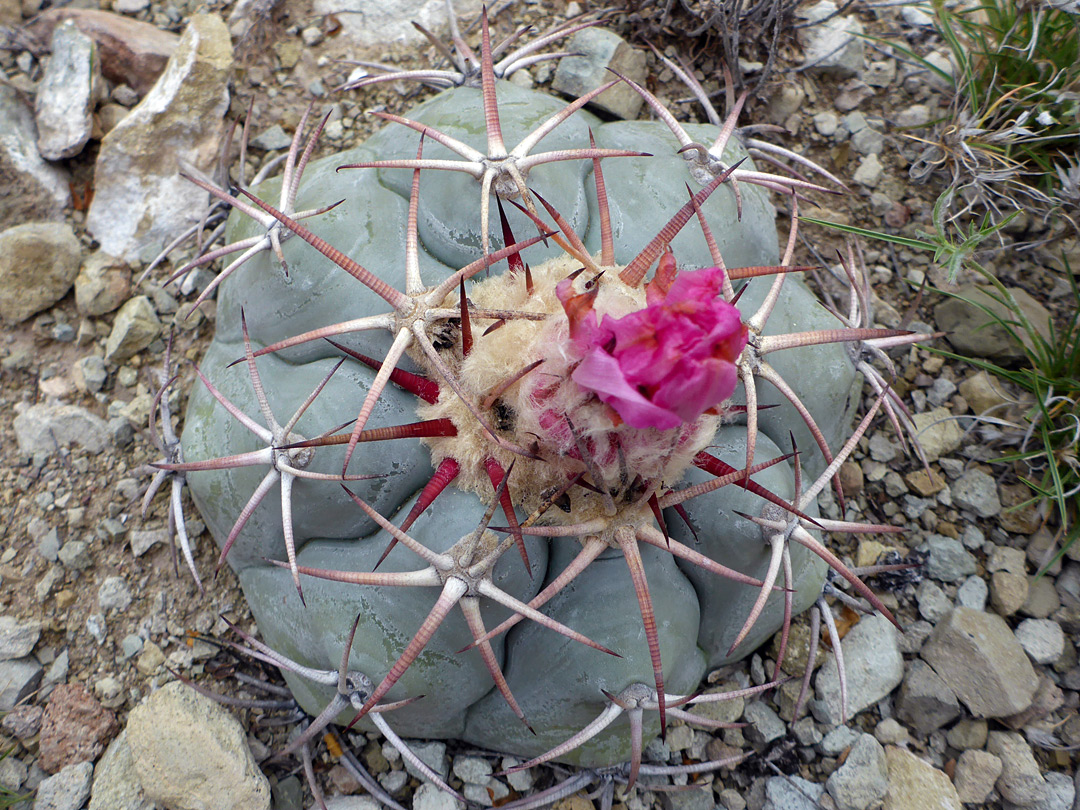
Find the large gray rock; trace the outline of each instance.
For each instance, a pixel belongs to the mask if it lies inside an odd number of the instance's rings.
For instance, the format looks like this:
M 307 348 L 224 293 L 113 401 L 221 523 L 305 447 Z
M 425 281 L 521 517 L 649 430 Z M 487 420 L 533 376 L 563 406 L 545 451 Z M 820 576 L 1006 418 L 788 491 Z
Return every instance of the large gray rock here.
M 798 38 L 804 52 L 803 68 L 816 73 L 826 73 L 849 78 L 863 69 L 864 46 L 861 37 L 864 26 L 852 15 L 837 15 L 838 7 L 832 0 L 822 0 L 798 14 L 810 24 L 799 29 Z
M 72 20 L 55 27 L 51 43 L 51 53 L 36 97 L 35 116 L 38 132 L 38 147 L 42 156 L 50 160 L 58 160 L 79 154 L 91 136 L 94 106 L 102 91 L 102 82 L 96 48 L 92 39 L 81 32 Z
M 1031 703 L 1038 685 L 1038 678 L 1022 647 L 1003 619 L 995 614 L 977 612 L 968 608 L 957 607 L 941 622 L 921 650 L 921 655 L 976 717 L 1002 717 L 1022 711 Z
M 880 743 L 870 734 L 863 734 L 858 739 L 841 767 L 832 773 L 826 783 L 826 788 L 835 801 L 839 810 L 865 810 L 878 804 L 884 797 L 888 789 L 888 774 L 885 753 Z
M 959 715 L 960 708 L 955 695 L 942 678 L 938 675 L 923 661 L 915 660 L 911 664 L 898 695 L 896 703 L 897 716 L 921 735 L 926 736 L 945 725 Z
M 16 438 L 20 451 L 25 453 L 46 452 L 51 453 L 64 446 L 75 443 L 92 453 L 99 453 L 109 445 L 110 437 L 106 421 L 79 406 L 42 403 L 25 409 L 15 417 L 14 426 Z
M 228 82 L 233 62 L 229 34 L 222 20 L 212 15 L 194 15 L 160 79 L 144 100 L 103 139 L 95 170 L 95 196 L 87 217 L 87 227 L 107 254 L 131 261 L 156 253 L 166 243 L 199 220 L 208 194 L 177 174 L 184 163 L 208 172 L 219 152 L 229 103 Z
M 78 271 L 81 255 L 80 243 L 69 225 L 43 222 L 18 225 L 0 233 L 0 319 L 10 324 L 18 323 L 55 304 L 71 289 Z
M 134 766 L 133 756 L 127 740 L 127 731 L 123 730 L 112 742 L 98 763 L 95 771 L 91 798 L 88 810 L 154 810 L 154 805 L 145 796 Z
M 444 0 L 388 0 L 374 4 L 366 0 L 316 0 L 314 7 L 317 14 L 338 14 L 346 35 L 360 46 L 370 48 L 384 48 L 388 43 L 411 44 L 426 43 L 426 39 L 412 26 L 413 21 L 430 30 L 440 33 L 448 28 L 447 5 Z M 481 0 L 456 0 L 454 6 L 458 17 L 472 19 L 480 12 Z
M 1005 328 L 982 308 L 1005 320 L 1016 321 L 1016 316 L 995 299 L 997 292 L 990 288 L 967 284 L 956 291 L 956 297 L 949 297 L 934 308 L 936 327 L 947 333 L 945 337 L 958 353 L 1001 361 L 1019 360 L 1025 356 L 1022 345 L 1011 338 Z M 1009 288 L 1008 292 L 1013 296 L 1018 307 L 1039 334 L 1045 339 L 1050 339 L 1050 314 L 1043 305 L 1021 288 Z M 1029 339 L 1023 329 L 1015 328 L 1015 332 L 1028 344 Z
M 646 59 L 644 51 L 634 49 L 617 33 L 597 28 L 589 28 L 576 33 L 566 49 L 575 54 L 559 60 L 552 85 L 553 89 L 572 98 L 580 97 L 612 80 L 614 72 L 641 84 L 646 78 Z M 627 84 L 619 83 L 594 99 L 591 105 L 619 118 L 630 120 L 635 119 L 644 102 L 643 98 Z
M 887 695 L 902 682 L 904 674 L 903 660 L 898 644 L 898 630 L 886 619 L 878 614 L 863 619 L 846 635 L 841 643 L 846 669 L 847 695 L 846 717 L 850 718 Z M 834 657 L 831 653 L 821 668 L 815 682 L 817 699 L 812 706 L 815 716 L 822 722 L 833 725 L 841 723 L 844 715 L 841 709 L 840 684 Z
M 0 660 L 6 660 L 25 657 L 31 653 L 41 635 L 41 625 L 38 621 L 23 622 L 13 616 L 0 616 Z
M 225 708 L 177 681 L 173 681 L 152 694 L 129 714 L 127 730 L 133 765 L 147 799 L 175 810 L 269 810 L 271 796 L 269 784 L 252 757 L 242 726 Z
M 36 690 L 41 681 L 44 669 L 34 656 L 28 656 L 23 658 L 4 661 L 0 661 L 0 712 L 8 712 L 27 698 Z
M 80 810 L 89 796 L 94 766 L 90 761 L 66 766 L 54 775 L 46 778 L 40 783 L 34 805 L 34 810 Z
M 42 159 L 37 148 L 37 132 L 32 111 L 14 88 L 0 83 L 0 229 L 36 220 L 58 219 L 70 201 L 67 172 L 58 167 L 54 167 Z
M 998 790 L 1006 801 L 1025 806 L 1043 807 L 1050 792 L 1029 743 L 1017 732 L 995 732 L 990 732 L 987 743 L 987 751 L 999 758 L 1002 764 L 1002 770 L 996 784 Z

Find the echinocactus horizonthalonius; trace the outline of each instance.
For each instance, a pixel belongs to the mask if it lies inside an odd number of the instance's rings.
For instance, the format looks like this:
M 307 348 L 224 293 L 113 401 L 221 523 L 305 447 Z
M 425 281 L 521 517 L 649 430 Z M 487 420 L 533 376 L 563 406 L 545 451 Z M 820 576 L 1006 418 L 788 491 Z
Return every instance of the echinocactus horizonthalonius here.
M 811 182 L 755 169 L 735 128 L 741 98 L 721 125 L 679 125 L 645 89 L 633 84 L 663 120 L 603 122 L 581 108 L 596 92 L 570 104 L 496 79 L 485 20 L 479 88 L 465 80 L 416 107 L 355 148 L 309 164 L 299 128 L 283 177 L 235 195 L 196 180 L 236 209 L 228 236 L 241 257 L 222 272 L 215 337 L 191 397 L 179 451 L 161 468 L 185 475 L 196 504 L 241 582 L 264 641 L 247 640 L 257 655 L 278 664 L 302 708 L 319 718 L 289 749 L 304 748 L 329 721 L 375 723 L 386 735 L 455 738 L 537 762 L 553 759 L 595 767 L 627 762 L 629 780 L 637 777 L 643 744 L 672 716 L 704 722 L 686 711 L 705 671 L 747 654 L 775 632 L 821 598 L 828 563 L 882 611 L 873 594 L 822 545 L 820 531 L 857 531 L 853 524 L 818 517 L 816 501 L 882 402 L 891 410 L 888 389 L 868 361 L 884 347 L 916 340 L 908 333 L 864 328 L 865 303 L 855 285 L 847 317 L 821 307 L 792 266 L 799 194 L 825 191 Z M 878 391 L 877 403 L 852 434 L 860 371 Z M 780 248 L 769 191 L 782 193 L 791 210 L 786 247 Z M 756 155 L 768 145 L 747 139 Z

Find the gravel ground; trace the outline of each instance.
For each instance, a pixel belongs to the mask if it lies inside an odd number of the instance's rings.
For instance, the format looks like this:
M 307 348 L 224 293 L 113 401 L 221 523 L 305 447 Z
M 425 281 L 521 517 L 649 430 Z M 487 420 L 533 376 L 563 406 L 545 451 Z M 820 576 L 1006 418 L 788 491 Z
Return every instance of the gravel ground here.
M 1055 527 L 1024 500 L 1021 470 L 990 463 L 1006 444 L 969 418 L 988 409 L 1013 418 L 1023 403 L 1004 387 L 964 364 L 915 348 L 896 354 L 900 392 L 915 410 L 930 469 L 902 454 L 893 429 L 880 419 L 841 472 L 850 515 L 906 527 L 904 535 L 833 539 L 837 553 L 862 566 L 888 551 L 926 553 L 925 576 L 876 583 L 906 632 L 837 608 L 849 668 L 849 724 L 840 727 L 826 704 L 796 721 L 787 688 L 732 714 L 749 725 L 714 735 L 678 725 L 646 751 L 649 762 L 679 764 L 753 749 L 755 755 L 734 769 L 699 778 L 684 792 L 613 789 L 616 808 L 763 808 L 918 806 L 918 796 L 941 796 L 945 806 L 1072 808 L 1073 747 L 1080 746 L 1080 673 L 1074 641 L 1080 625 L 1080 553 L 1073 549 L 1038 581 L 1032 576 L 1053 551 Z M 201 357 L 213 329 L 213 307 L 185 321 L 197 291 L 162 287 L 168 264 L 137 288 L 130 285 L 142 268 L 87 270 L 96 246 L 86 228 L 101 134 L 140 94 L 110 82 L 86 146 L 58 161 L 70 199 L 49 217 L 1 210 L 2 230 L 32 219 L 70 225 L 76 241 L 67 247 L 84 274 L 24 319 L 2 310 L 7 329 L 0 354 L 0 688 L 7 703 L 0 766 L 0 784 L 38 798 L 33 806 L 80 808 L 89 798 L 92 771 L 73 762 L 95 762 L 100 777 L 106 745 L 122 730 L 149 749 L 166 728 L 138 729 L 136 706 L 179 675 L 224 693 L 237 694 L 236 671 L 276 678 L 220 648 L 230 623 L 252 625 L 232 572 L 224 570 L 201 595 L 170 549 L 163 494 L 140 519 L 139 499 L 150 479 L 145 464 L 159 457 L 146 428 L 166 341 L 158 337 L 129 354 L 115 350 L 118 330 L 134 331 L 141 317 L 177 327 L 173 356 L 193 361 Z M 820 217 L 911 235 L 926 228 L 941 182 L 913 186 L 907 171 L 922 149 L 901 131 L 940 117 L 951 98 L 941 89 L 871 43 L 849 77 L 799 70 L 806 48 L 793 40 L 779 48 L 779 70 L 765 98 L 752 100 L 745 120 L 774 122 L 788 130 L 779 139 L 853 182 L 853 193 L 829 200 Z M 427 64 L 429 48 L 357 47 L 340 19 L 296 2 L 261 20 L 258 0 L 243 15 L 256 23 L 239 43 L 228 111 L 240 116 L 254 98 L 250 164 L 257 166 L 292 133 L 313 92 L 317 111 L 337 105 L 317 154 L 331 153 L 364 137 L 372 127 L 364 109 L 402 110 L 423 93 L 387 84 L 361 97 L 328 94 L 354 69 L 338 60 L 365 57 L 411 65 Z M 939 295 L 914 296 L 911 283 L 945 281 L 926 256 L 872 244 L 865 246 L 880 324 L 970 334 L 972 323 L 943 309 Z M 1035 311 L 1059 318 L 1067 301 L 1064 280 L 1043 251 L 1015 249 L 1054 234 L 1038 217 L 1024 214 L 1009 227 L 1005 245 L 986 257 L 1001 280 L 1028 293 Z M 494 788 L 489 757 L 440 742 L 424 749 L 434 767 L 449 770 L 453 786 L 472 785 L 512 799 L 552 784 L 559 772 L 540 767 Z M 451 807 L 408 772 L 394 748 L 353 735 L 361 761 L 397 799 L 418 808 Z M 844 17 L 926 53 L 941 48 L 918 18 L 893 7 L 870 12 L 855 5 Z M 113 10 L 177 34 L 200 9 L 228 19 L 234 5 L 117 1 Z M 17 92 L 32 98 L 42 82 L 45 54 L 27 38 L 0 54 L 0 66 Z M 575 10 L 547 1 L 513 5 L 495 18 L 504 33 L 525 22 L 544 28 Z M 277 808 L 307 807 L 310 800 L 294 762 L 266 767 Z M 765 646 L 743 663 L 710 675 L 710 683 L 760 684 L 773 672 L 775 647 Z M 314 767 L 328 795 L 364 793 L 333 753 L 323 748 Z M 257 712 L 239 711 L 250 749 L 259 757 L 279 745 L 289 729 L 255 724 Z M 37 0 L 0 0 L 0 24 L 30 24 L 40 10 Z M 816 232 L 797 261 L 828 263 L 841 243 L 833 234 Z M 199 571 L 212 572 L 218 554 L 209 533 L 191 525 Z M 657 95 L 673 101 L 686 93 L 649 55 Z M 170 397 L 173 413 L 181 413 L 195 374 L 185 365 Z M 583 793 L 559 800 L 564 810 L 594 806 Z M 828 692 L 829 663 L 819 655 L 818 693 Z M 962 638 L 975 627 L 987 642 L 968 650 Z M 7 287 L 0 304 L 17 308 L 21 288 Z M 119 305 L 145 295 L 146 316 Z M 95 783 L 91 808 L 105 803 Z M 796 640 L 806 638 L 805 618 L 796 626 Z

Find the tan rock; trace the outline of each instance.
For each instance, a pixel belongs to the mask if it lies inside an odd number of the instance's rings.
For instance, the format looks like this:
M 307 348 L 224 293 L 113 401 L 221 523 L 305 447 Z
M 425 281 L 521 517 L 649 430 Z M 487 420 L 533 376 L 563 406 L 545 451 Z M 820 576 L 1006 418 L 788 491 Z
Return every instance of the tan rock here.
M 173 681 L 152 694 L 130 712 L 127 731 L 134 767 L 147 799 L 175 810 L 269 810 L 271 797 L 269 784 L 252 757 L 242 726 L 226 709 L 178 681 Z
M 854 462 L 848 461 L 841 465 L 839 472 L 839 478 L 843 492 L 848 497 L 855 497 L 863 490 L 864 484 L 864 476 L 860 465 Z
M 75 297 L 77 309 L 82 315 L 94 317 L 109 313 L 121 306 L 128 298 L 131 288 L 131 271 L 125 263 L 97 250 L 86 259 L 75 280 Z
M 940 407 L 920 414 L 914 414 L 912 418 L 915 426 L 917 438 L 924 450 L 928 461 L 934 461 L 955 451 L 961 444 L 963 433 L 949 408 Z
M 1013 573 L 1008 571 L 998 571 L 992 574 L 990 582 L 990 590 L 991 602 L 996 612 L 1003 616 L 1010 616 L 1017 612 L 1026 602 L 1029 595 L 1030 585 L 1026 575 Z
M 1038 499 L 1029 487 L 1022 483 L 998 484 L 998 491 L 1003 510 L 996 518 L 1004 531 L 1014 534 L 1032 535 L 1043 525 L 1038 512 Z
M 962 753 L 957 762 L 954 778 L 954 786 L 961 801 L 965 803 L 982 803 L 987 799 L 1001 773 L 1002 763 L 999 758 L 985 751 L 967 750 Z
M 885 751 L 889 785 L 882 810 L 962 810 L 961 801 L 956 789 L 945 773 L 933 767 L 909 751 L 893 746 L 886 746 Z
M 1013 633 L 1000 616 L 958 606 L 941 621 L 920 651 L 921 656 L 947 684 L 975 717 L 1002 717 L 1022 711 L 1030 705 L 1038 687 L 1038 678 L 1025 652 Z
M 141 102 L 103 139 L 95 167 L 95 195 L 85 224 L 105 253 L 130 261 L 148 258 L 198 220 L 206 204 L 207 193 L 178 175 L 184 164 L 208 172 L 217 158 L 223 138 L 229 101 L 228 87 L 233 61 L 229 34 L 223 22 L 213 15 L 194 14 L 162 76 Z
M 105 361 L 118 365 L 145 348 L 160 334 L 161 324 L 147 296 L 138 296 L 131 299 L 121 307 L 114 321 L 113 327 L 105 345 Z
M 1004 405 L 1011 401 L 1002 382 L 997 378 L 981 370 L 959 384 L 959 390 L 961 394 L 968 403 L 973 413 L 977 415 L 987 414 L 1001 416 Z
M 945 488 L 946 483 L 943 477 L 937 472 L 932 470 L 928 474 L 925 469 L 919 469 L 905 474 L 904 478 L 908 485 L 913 489 L 922 497 L 928 497 L 941 491 Z
M 70 225 L 47 223 L 28 223 L 10 228 L 0 233 L 0 319 L 10 324 L 19 323 L 48 308 L 62 299 L 71 288 L 77 274 L 81 255 L 81 246 Z

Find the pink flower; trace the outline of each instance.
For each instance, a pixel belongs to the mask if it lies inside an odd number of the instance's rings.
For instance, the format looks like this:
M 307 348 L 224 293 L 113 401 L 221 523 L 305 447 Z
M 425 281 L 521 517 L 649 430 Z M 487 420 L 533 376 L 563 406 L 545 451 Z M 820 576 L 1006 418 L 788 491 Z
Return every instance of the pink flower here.
M 567 311 L 577 302 L 576 312 L 571 317 L 571 340 L 584 354 L 571 379 L 612 407 L 625 423 L 635 428 L 671 429 L 694 420 L 732 395 L 737 381 L 736 362 L 747 341 L 747 331 L 736 308 L 719 297 L 724 273 L 717 267 L 679 274 L 666 290 L 652 288 L 647 307 L 617 319 L 606 314 L 598 324 L 594 311 L 584 311 L 582 296 L 570 296 L 569 285 L 559 292 Z

